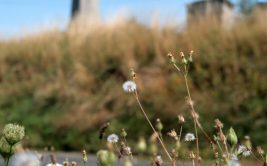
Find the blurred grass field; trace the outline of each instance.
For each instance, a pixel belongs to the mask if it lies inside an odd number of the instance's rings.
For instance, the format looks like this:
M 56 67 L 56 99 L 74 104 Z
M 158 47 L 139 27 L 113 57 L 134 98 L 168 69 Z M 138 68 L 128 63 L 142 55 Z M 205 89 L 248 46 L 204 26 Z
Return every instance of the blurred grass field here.
M 180 51 L 189 52 L 191 49 L 195 51 L 194 62 L 191 71 L 190 85 L 195 103 L 201 115 L 204 127 L 211 133 L 215 132 L 213 124 L 215 118 L 220 118 L 225 124 L 226 128 L 233 126 L 240 137 L 249 135 L 255 145 L 262 145 L 267 149 L 267 125 L 266 121 L 267 111 L 267 63 L 267 22 L 263 19 L 251 18 L 239 23 L 232 29 L 226 30 L 215 24 L 205 22 L 179 32 L 175 27 L 149 27 L 132 20 L 108 26 L 97 25 L 84 30 L 52 31 L 19 39 L 0 40 L 0 128 L 7 122 L 16 122 L 24 125 L 27 130 L 27 136 L 25 143 L 28 147 L 41 148 L 48 146 L 53 146 L 61 150 L 79 150 L 84 147 L 92 151 L 99 149 L 100 143 L 97 134 L 100 126 L 104 123 L 110 121 L 112 126 L 108 130 L 119 132 L 122 127 L 128 131 L 130 141 L 138 141 L 138 136 L 151 134 L 149 127 L 145 122 L 133 98 L 122 91 L 121 87 L 123 82 L 129 78 L 129 68 L 133 67 L 138 74 L 137 83 L 141 98 L 145 108 L 153 119 L 160 117 L 165 125 L 164 132 L 177 127 L 177 120 L 175 116 L 180 113 L 188 114 L 188 109 L 185 103 L 186 92 L 182 78 L 173 71 L 167 61 L 166 55 L 169 51 L 178 56 Z M 188 119 L 184 131 L 192 130 L 192 124 Z

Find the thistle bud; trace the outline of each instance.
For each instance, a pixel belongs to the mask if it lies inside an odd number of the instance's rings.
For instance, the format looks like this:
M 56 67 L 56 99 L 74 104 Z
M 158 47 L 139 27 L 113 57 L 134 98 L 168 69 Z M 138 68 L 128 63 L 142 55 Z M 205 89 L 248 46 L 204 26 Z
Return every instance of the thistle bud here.
M 193 61 L 193 55 L 194 51 L 191 50 L 190 53 L 188 60 L 188 61 L 192 63 Z
M 161 132 L 163 128 L 163 124 L 161 122 L 159 118 L 156 120 L 156 129 L 160 132 Z
M 124 139 L 127 135 L 127 131 L 126 133 L 125 129 L 122 129 L 121 134 L 120 133 L 121 137 L 124 137 Z
M 223 126 L 223 123 L 218 119 L 216 119 L 215 122 L 215 128 L 220 129 L 221 128 L 222 130 Z
M 236 134 L 233 128 L 232 127 L 229 129 L 228 138 L 227 139 L 229 144 L 231 145 L 229 146 L 233 146 L 232 147 L 238 143 L 238 139 Z
M 181 57 L 182 59 L 182 63 L 185 65 L 187 65 L 188 62 L 186 58 L 185 57 L 183 52 L 180 52 Z
M 5 126 L 3 130 L 3 134 L 7 142 L 11 145 L 13 145 L 19 142 L 24 138 L 25 134 L 24 127 L 21 126 L 16 124 L 9 124 L 5 125 Z
M 158 152 L 158 148 L 156 144 L 155 143 L 151 143 L 148 148 L 149 154 L 153 154 L 152 155 L 157 153 Z
M 169 62 L 173 64 L 176 64 L 176 60 L 175 59 L 171 53 L 168 53 L 167 57 L 169 58 Z

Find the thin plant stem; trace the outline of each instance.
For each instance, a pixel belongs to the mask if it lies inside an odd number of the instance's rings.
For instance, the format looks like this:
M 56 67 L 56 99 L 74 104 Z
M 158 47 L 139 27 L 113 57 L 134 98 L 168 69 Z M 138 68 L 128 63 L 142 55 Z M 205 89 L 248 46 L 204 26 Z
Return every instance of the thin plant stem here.
M 10 146 L 9 153 L 9 155 L 6 161 L 5 166 L 8 166 L 9 161 L 11 156 L 12 146 Z
M 196 137 L 196 141 L 197 155 L 197 162 L 198 164 L 197 165 L 201 164 L 199 162 L 199 155 L 200 157 L 199 150 L 199 141 L 197 128 L 196 121 L 194 118 L 194 125 Z
M 167 149 L 164 144 L 159 135 L 153 126 L 146 113 L 144 110 L 142 105 L 139 99 L 137 91 L 135 91 L 135 97 L 139 106 L 147 121 L 151 127 L 153 131 L 156 135 L 165 152 L 168 157 L 172 163 L 173 160 Z

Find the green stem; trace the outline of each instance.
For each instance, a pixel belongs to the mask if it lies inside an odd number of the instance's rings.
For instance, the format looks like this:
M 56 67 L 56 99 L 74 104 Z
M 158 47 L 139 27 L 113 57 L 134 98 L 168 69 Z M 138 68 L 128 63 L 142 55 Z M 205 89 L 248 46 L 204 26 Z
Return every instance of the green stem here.
M 9 155 L 7 159 L 6 161 L 5 159 L 5 166 L 8 166 L 9 161 L 11 156 L 12 146 L 10 146 Z

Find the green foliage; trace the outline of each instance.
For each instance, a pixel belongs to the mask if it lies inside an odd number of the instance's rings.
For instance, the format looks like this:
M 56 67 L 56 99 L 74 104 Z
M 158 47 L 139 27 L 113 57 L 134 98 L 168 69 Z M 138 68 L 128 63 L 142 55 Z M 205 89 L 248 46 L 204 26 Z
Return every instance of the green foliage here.
M 112 122 L 109 130 L 119 132 L 121 128 L 125 128 L 130 142 L 137 141 L 139 136 L 144 135 L 147 139 L 152 133 L 131 95 L 125 94 L 121 88 L 122 83 L 129 78 L 129 68 L 134 67 L 137 73 L 137 84 L 141 100 L 153 123 L 159 117 L 164 125 L 163 134 L 178 126 L 176 116 L 181 113 L 189 115 L 189 109 L 185 103 L 186 92 L 182 78 L 168 66 L 166 55 L 170 52 L 194 50 L 194 62 L 189 72 L 189 84 L 193 98 L 205 129 L 210 133 L 214 132 L 213 119 L 218 118 L 224 122 L 226 128 L 233 126 L 239 138 L 249 134 L 254 144 L 267 146 L 266 139 L 267 95 L 267 82 L 266 71 L 267 51 L 266 47 L 267 39 L 266 23 L 254 21 L 247 21 L 229 30 L 225 30 L 212 25 L 197 26 L 182 32 L 178 32 L 174 29 L 167 27 L 160 29 L 151 29 L 135 22 L 129 22 L 124 25 L 119 25 L 115 28 L 105 27 L 100 28 L 96 31 L 91 31 L 80 34 L 74 34 L 70 32 L 52 32 L 22 39 L 18 41 L 0 41 L 0 117 L 0 125 L 9 122 L 17 122 L 25 126 L 28 131 L 26 142 L 27 146 L 41 148 L 52 145 L 61 150 L 79 150 L 85 146 L 92 151 L 96 151 L 101 142 L 97 137 L 100 126 L 108 121 Z M 184 132 L 190 132 L 193 127 L 192 121 L 187 118 L 184 127 Z M 199 140 L 205 140 L 201 135 Z

